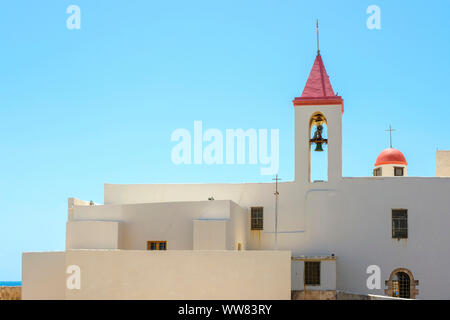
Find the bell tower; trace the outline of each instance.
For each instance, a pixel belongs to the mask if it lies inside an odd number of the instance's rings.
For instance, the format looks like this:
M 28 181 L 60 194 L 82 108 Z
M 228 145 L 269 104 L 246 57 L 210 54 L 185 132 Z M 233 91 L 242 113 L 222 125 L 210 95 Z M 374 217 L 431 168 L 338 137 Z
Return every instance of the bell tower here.
M 319 49 L 301 97 L 294 98 L 293 103 L 295 110 L 295 181 L 302 183 L 311 183 L 311 170 L 312 152 L 324 152 L 324 149 L 328 153 L 326 173 L 327 179 L 323 179 L 330 182 L 338 180 L 342 177 L 342 115 L 344 111 L 343 101 L 342 97 L 335 95 L 323 62 Z

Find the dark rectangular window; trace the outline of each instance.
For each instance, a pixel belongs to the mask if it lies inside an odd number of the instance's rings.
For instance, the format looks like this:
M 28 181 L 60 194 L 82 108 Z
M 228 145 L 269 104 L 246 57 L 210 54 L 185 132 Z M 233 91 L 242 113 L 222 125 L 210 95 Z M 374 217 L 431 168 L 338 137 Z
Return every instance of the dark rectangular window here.
M 405 209 L 392 209 L 392 238 L 400 239 L 404 238 L 408 238 L 408 227 L 407 214 L 407 210 Z
M 251 230 L 263 230 L 263 207 L 252 207 L 251 210 Z
M 319 286 L 320 284 L 320 261 L 305 261 L 305 271 L 304 269 L 305 277 L 305 285 Z
M 394 167 L 394 176 L 403 176 L 404 174 L 404 168 L 402 167 Z
M 381 168 L 377 168 L 373 170 L 373 176 L 381 176 L 382 174 L 382 168 L 380 167 Z
M 147 250 L 167 250 L 167 241 L 147 241 Z

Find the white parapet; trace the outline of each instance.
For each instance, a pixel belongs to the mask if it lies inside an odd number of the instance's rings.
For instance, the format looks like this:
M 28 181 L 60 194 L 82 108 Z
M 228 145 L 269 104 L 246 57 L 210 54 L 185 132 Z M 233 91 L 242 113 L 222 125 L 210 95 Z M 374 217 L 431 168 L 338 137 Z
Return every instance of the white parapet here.
M 232 299 L 291 299 L 291 251 L 183 250 L 154 251 L 136 250 L 69 250 L 65 252 L 39 253 L 23 253 L 23 299 L 30 299 Z M 70 276 L 75 283 L 73 270 L 79 270 L 79 289 L 66 287 L 66 281 Z M 70 274 L 65 274 L 68 269 L 72 270 Z

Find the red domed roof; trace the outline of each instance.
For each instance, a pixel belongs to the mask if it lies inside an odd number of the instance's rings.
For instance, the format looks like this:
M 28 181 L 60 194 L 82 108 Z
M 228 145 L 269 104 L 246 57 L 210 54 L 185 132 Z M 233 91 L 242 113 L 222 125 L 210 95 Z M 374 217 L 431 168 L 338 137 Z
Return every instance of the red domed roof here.
M 384 150 L 378 155 L 375 165 L 376 166 L 388 164 L 396 164 L 407 165 L 407 162 L 402 152 L 396 149 L 392 148 L 388 148 Z

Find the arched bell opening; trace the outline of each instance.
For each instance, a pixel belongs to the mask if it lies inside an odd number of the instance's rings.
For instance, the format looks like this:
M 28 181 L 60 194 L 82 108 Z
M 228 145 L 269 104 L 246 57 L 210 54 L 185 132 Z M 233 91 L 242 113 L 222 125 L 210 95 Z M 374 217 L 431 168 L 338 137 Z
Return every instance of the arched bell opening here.
M 327 126 L 327 118 L 320 112 L 316 112 L 311 116 L 309 124 L 310 139 L 309 140 L 309 182 L 328 181 L 328 149 Z

